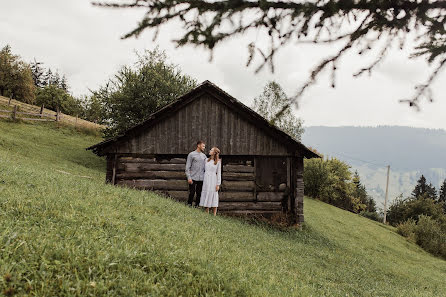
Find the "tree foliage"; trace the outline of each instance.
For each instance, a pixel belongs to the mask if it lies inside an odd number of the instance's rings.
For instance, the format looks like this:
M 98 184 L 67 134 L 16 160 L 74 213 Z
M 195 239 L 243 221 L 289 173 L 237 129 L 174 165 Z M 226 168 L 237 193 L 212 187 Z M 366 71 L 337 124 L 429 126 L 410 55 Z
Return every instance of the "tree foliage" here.
M 410 197 L 404 199 L 402 194 L 393 201 L 387 213 L 387 218 L 390 224 L 397 226 L 399 233 L 419 245 L 427 251 L 437 256 L 443 256 L 446 260 L 446 203 L 442 197 L 446 180 L 440 190 L 439 197 L 437 201 L 435 189 L 432 185 L 427 183 L 426 178 L 422 175 L 418 181 Z
M 303 125 L 303 121 L 293 115 L 291 109 L 287 109 L 282 112 L 278 118 L 276 114 L 284 108 L 288 103 L 288 98 L 280 85 L 274 81 L 270 81 L 264 88 L 263 93 L 254 99 L 254 110 L 260 114 L 272 124 L 281 129 L 299 142 L 304 131 Z
M 55 110 L 59 109 L 63 113 L 75 116 L 80 116 L 82 113 L 82 106 L 81 101 L 75 98 L 65 91 L 65 90 L 54 84 L 50 84 L 46 86 L 38 89 L 36 99 L 36 104 L 41 106 L 42 105 L 49 109 Z
M 436 256 L 440 256 L 446 259 L 446 216 L 435 219 L 432 216 L 420 215 L 418 222 L 410 219 L 402 223 L 397 226 L 398 233 L 421 246 L 422 248 Z
M 166 54 L 158 49 L 151 51 L 146 51 L 142 54 L 138 56 L 138 60 L 134 66 L 123 66 L 107 84 L 93 94 L 100 101 L 103 108 L 104 121 L 108 126 L 105 132 L 105 137 L 112 137 L 147 119 L 151 114 L 167 104 L 170 103 L 196 86 L 196 81 L 187 75 L 183 74 L 177 66 L 168 62 Z
M 446 179 L 445 179 L 442 184 L 440 188 L 438 200 L 440 201 L 438 202 L 444 202 L 446 207 Z M 445 207 L 445 211 L 446 213 L 446 209 Z
M 335 158 L 326 160 L 318 158 L 304 160 L 304 173 L 305 195 L 316 198 L 333 205 L 356 213 L 368 212 L 371 213 L 376 213 L 375 201 L 367 195 L 365 188 L 361 183 L 359 175 L 352 176 L 349 165 Z
M 367 65 L 360 66 L 354 76 L 369 73 L 379 64 L 395 44 L 402 49 L 407 42 L 408 37 L 414 36 L 414 46 L 411 57 L 425 57 L 429 63 L 436 65 L 426 81 L 418 86 L 413 97 L 402 101 L 418 108 L 420 99 L 425 98 L 432 100 L 430 86 L 446 63 L 446 30 L 444 26 L 446 7 L 446 1 L 411 1 L 391 0 L 387 1 L 357 0 L 276 1 L 270 0 L 237 1 L 229 0 L 212 1 L 200 0 L 185 0 L 181 1 L 161 0 L 135 0 L 125 3 L 112 0 L 94 4 L 105 7 L 126 8 L 145 8 L 147 12 L 137 26 L 122 38 L 137 36 L 148 28 L 156 29 L 155 38 L 159 29 L 163 24 L 175 22 L 185 29 L 183 34 L 179 33 L 175 41 L 179 46 L 188 45 L 202 46 L 211 50 L 217 45 L 234 36 L 245 34 L 250 31 L 269 34 L 270 42 L 267 49 L 258 47 L 254 40 L 248 47 L 249 54 L 248 66 L 256 55 L 262 60 L 256 71 L 269 64 L 274 71 L 273 57 L 280 49 L 289 44 L 313 43 L 318 44 L 332 44 L 338 48 L 335 54 L 325 57 L 313 70 L 309 78 L 291 98 L 290 102 L 296 102 L 305 91 L 313 84 L 324 69 L 331 68 L 334 87 L 334 74 L 341 58 L 351 51 L 361 55 L 371 55 L 374 61 Z
M 428 198 L 434 200 L 438 199 L 437 198 L 437 193 L 435 187 L 430 183 L 428 184 L 424 175 L 421 175 L 421 176 L 417 182 L 417 184 L 412 192 L 412 196 L 415 198 L 420 199 Z
M 19 56 L 13 54 L 10 46 L 6 45 L 0 52 L 0 95 L 9 97 L 28 103 L 33 103 L 35 99 L 35 93 L 33 80 L 30 67 L 29 65 L 21 60 Z
M 419 179 L 410 197 L 404 198 L 402 194 L 395 199 L 390 206 L 387 214 L 387 218 L 390 224 L 395 225 L 402 223 L 410 219 L 417 222 L 421 215 L 429 216 L 435 219 L 439 219 L 446 214 L 446 203 L 441 198 L 437 200 L 437 194 L 432 184 L 427 182 L 427 181 L 423 174 Z M 443 192 L 440 189 L 440 198 Z
M 34 60 L 31 64 L 32 75 L 34 83 L 37 88 L 43 88 L 49 85 L 54 85 L 63 90 L 67 92 L 69 91 L 68 83 L 65 75 L 61 76 L 57 70 L 54 74 L 50 67 L 46 71 L 42 62 L 39 62 L 34 59 Z

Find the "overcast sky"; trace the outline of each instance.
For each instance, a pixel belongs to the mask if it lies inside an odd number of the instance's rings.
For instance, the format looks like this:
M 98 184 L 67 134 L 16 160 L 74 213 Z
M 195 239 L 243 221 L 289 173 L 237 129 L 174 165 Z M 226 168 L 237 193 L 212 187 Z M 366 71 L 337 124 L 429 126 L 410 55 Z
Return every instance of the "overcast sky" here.
M 276 57 L 276 70 L 273 74 L 267 69 L 256 75 L 253 67 L 246 68 L 247 54 L 247 44 L 256 39 L 261 42 L 262 36 L 255 34 L 233 39 L 217 47 L 213 61 L 209 63 L 209 52 L 191 47 L 176 49 L 171 40 L 178 37 L 179 27 L 175 24 L 162 28 L 156 41 L 152 41 L 153 32 L 147 31 L 137 39 L 120 40 L 121 36 L 131 30 L 144 13 L 144 10 L 116 10 L 93 7 L 88 0 L 16 0 L 0 2 L 0 47 L 9 44 L 14 52 L 27 61 L 37 60 L 67 76 L 73 95 L 87 94 L 89 89 L 95 89 L 104 84 L 121 66 L 135 62 L 134 50 L 152 49 L 157 46 L 166 51 L 170 61 L 178 65 L 185 72 L 200 81 L 210 80 L 247 105 L 251 105 L 254 97 L 261 93 L 264 85 L 270 80 L 276 80 L 290 96 L 307 78 L 312 68 L 324 57 L 333 52 L 333 48 L 313 45 L 299 46 L 293 45 L 283 49 Z M 295 113 L 304 120 L 306 126 L 322 125 L 333 126 L 353 125 L 358 126 L 397 125 L 446 129 L 446 71 L 438 77 L 433 88 L 436 101 L 432 103 L 423 102 L 421 112 L 417 112 L 406 105 L 399 103 L 399 99 L 411 97 L 414 85 L 427 79 L 430 70 L 424 60 L 408 60 L 409 48 L 402 51 L 393 51 L 370 77 L 352 78 L 352 74 L 362 66 L 368 65 L 367 60 L 353 55 L 344 57 L 337 73 L 337 88 L 331 89 L 328 72 L 321 76 L 318 83 L 302 98 L 300 106 Z

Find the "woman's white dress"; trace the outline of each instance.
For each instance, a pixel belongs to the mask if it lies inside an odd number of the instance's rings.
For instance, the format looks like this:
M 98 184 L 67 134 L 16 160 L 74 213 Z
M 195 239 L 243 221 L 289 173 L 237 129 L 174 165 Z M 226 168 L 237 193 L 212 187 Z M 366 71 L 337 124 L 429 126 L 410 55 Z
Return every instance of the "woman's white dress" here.
M 199 206 L 206 207 L 218 207 L 219 198 L 216 190 L 216 186 L 221 184 L 221 161 L 220 159 L 215 166 L 213 160 L 208 161 L 208 159 L 205 159 L 205 171 L 202 190 Z

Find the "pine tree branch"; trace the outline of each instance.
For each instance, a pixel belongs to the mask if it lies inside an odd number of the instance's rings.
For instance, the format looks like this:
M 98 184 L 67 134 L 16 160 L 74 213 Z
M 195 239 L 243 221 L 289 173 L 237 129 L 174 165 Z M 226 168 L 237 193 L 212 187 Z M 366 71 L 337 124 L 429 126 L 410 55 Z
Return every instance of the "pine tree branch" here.
M 191 45 L 202 46 L 212 51 L 216 45 L 232 37 L 254 30 L 261 31 L 266 30 L 271 38 L 268 51 L 257 47 L 253 42 L 248 47 L 249 55 L 247 66 L 251 64 L 257 54 L 262 60 L 255 70 L 257 74 L 266 64 L 274 71 L 273 57 L 289 42 L 322 44 L 344 42 L 344 47 L 336 54 L 323 60 L 312 72 L 308 80 L 291 99 L 290 104 L 296 103 L 305 91 L 314 83 L 320 72 L 329 65 L 333 66 L 332 78 L 334 87 L 336 63 L 344 53 L 351 51 L 353 45 L 360 45 L 365 42 L 365 47 L 359 54 L 364 54 L 376 46 L 377 41 L 383 33 L 387 33 L 389 39 L 398 36 L 403 36 L 400 47 L 404 46 L 405 38 L 408 33 L 416 30 L 417 44 L 411 57 L 426 57 L 429 63 L 444 61 L 446 54 L 446 31 L 444 26 L 446 14 L 446 1 L 418 0 L 405 1 L 401 0 L 376 1 L 370 0 L 318 0 L 310 1 L 232 0 L 216 1 L 194 0 L 136 0 L 124 2 L 115 1 L 93 2 L 97 6 L 123 9 L 143 8 L 147 11 L 144 17 L 134 29 L 123 36 L 123 38 L 137 37 L 146 29 L 157 29 L 164 24 L 174 21 L 179 21 L 185 30 L 184 34 L 174 40 L 178 46 Z M 366 72 L 370 72 L 386 57 L 392 41 L 388 40 L 370 66 L 362 67 L 354 76 L 358 76 Z M 431 79 L 435 78 L 443 67 L 442 66 L 433 72 L 426 85 L 419 86 L 414 98 L 400 102 L 410 102 L 410 106 L 418 106 L 418 98 L 428 94 Z M 358 23 L 365 16 L 357 30 L 348 31 L 348 28 Z

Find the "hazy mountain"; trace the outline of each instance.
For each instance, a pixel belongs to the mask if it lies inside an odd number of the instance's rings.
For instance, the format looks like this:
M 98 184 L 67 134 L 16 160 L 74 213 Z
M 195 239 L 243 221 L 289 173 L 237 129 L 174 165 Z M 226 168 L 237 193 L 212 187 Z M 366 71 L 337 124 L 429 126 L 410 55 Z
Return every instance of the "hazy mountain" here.
M 429 129 L 393 126 L 365 127 L 332 127 L 314 126 L 305 128 L 305 132 L 302 138 L 303 143 L 316 149 L 325 156 L 334 157 L 345 161 L 358 171 L 370 194 L 380 203 L 384 200 L 386 177 L 386 166 L 390 164 L 391 168 L 389 187 L 389 198 L 392 199 L 399 194 L 409 195 L 415 185 L 418 178 L 423 174 L 437 189 L 446 177 L 446 130 L 438 129 Z

